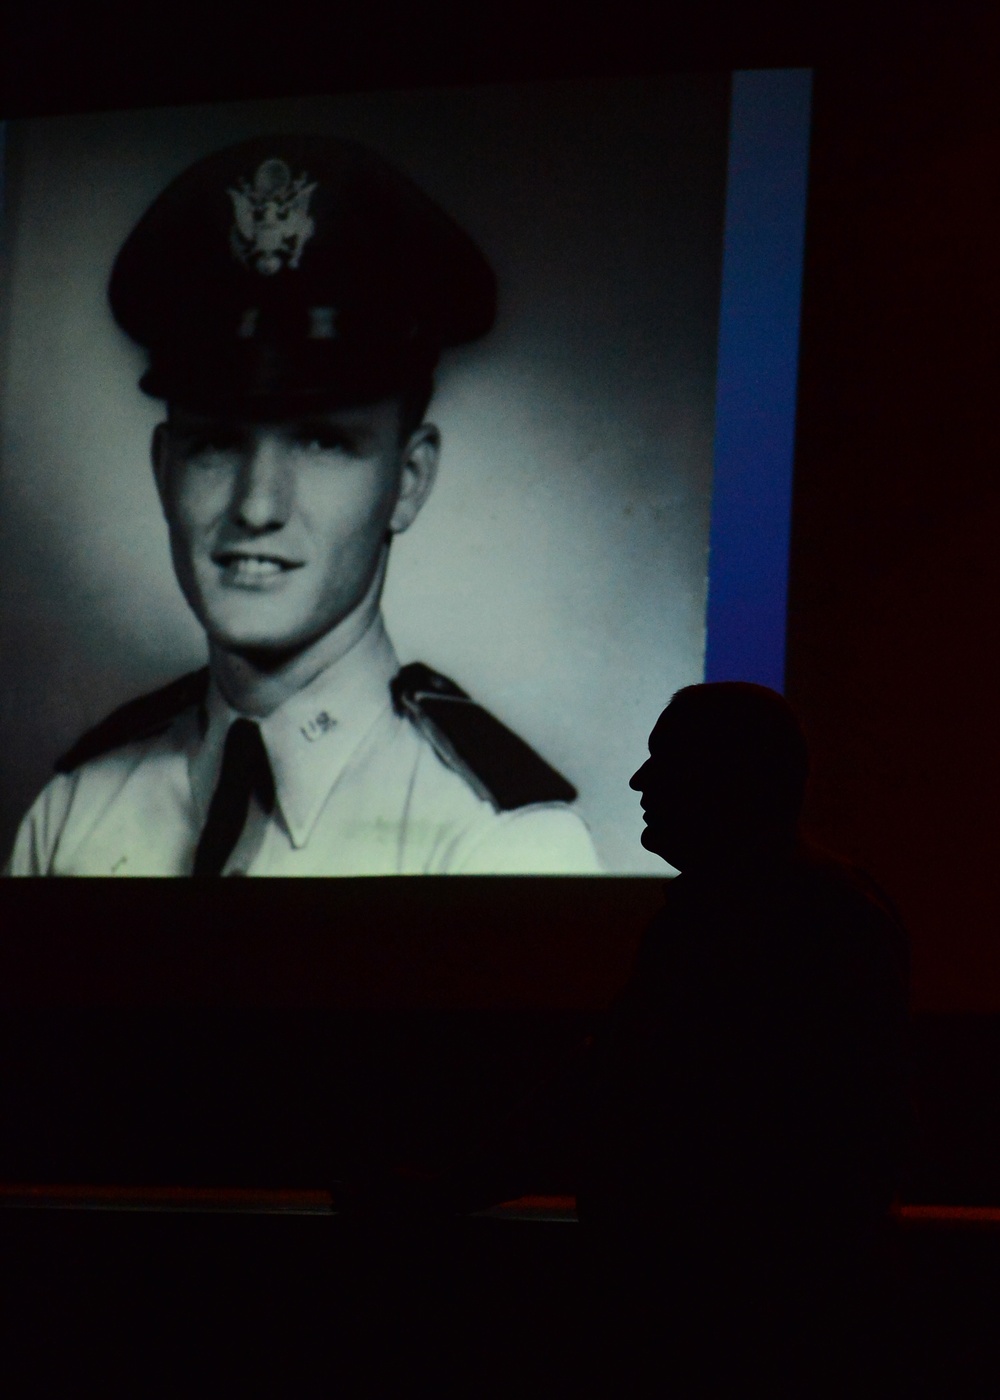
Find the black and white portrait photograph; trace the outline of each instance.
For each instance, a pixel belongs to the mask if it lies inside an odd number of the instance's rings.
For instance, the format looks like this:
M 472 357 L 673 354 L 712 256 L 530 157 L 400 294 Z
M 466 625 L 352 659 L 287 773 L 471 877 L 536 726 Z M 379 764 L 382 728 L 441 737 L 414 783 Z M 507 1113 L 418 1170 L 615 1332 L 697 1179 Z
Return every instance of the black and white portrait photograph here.
M 10 875 L 117 875 L 662 874 L 662 862 L 639 845 L 643 817 L 627 780 L 644 755 L 649 722 L 677 689 L 703 679 L 716 361 L 726 175 L 728 78 L 716 75 L 372 93 L 26 119 L 6 125 L 3 299 L 0 315 L 1 846 Z

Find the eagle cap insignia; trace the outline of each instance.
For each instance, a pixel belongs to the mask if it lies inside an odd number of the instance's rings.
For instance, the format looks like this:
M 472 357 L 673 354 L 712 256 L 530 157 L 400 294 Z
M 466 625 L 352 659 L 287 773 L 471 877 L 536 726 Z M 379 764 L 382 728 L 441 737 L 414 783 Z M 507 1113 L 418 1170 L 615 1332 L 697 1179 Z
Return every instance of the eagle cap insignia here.
M 235 256 L 243 265 L 264 275 L 273 275 L 284 268 L 297 269 L 305 246 L 315 231 L 315 224 L 309 212 L 310 201 L 317 184 L 305 173 L 294 177 L 286 162 L 276 157 L 262 161 L 250 183 L 244 179 L 238 189 L 228 188 L 234 211 L 234 222 L 230 235 L 230 246 Z

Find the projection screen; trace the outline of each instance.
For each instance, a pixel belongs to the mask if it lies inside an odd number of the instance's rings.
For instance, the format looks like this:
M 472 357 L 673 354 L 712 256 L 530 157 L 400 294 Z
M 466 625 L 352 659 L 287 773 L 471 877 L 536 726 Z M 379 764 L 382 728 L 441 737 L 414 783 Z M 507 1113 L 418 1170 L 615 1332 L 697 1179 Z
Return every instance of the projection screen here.
M 593 865 L 552 864 L 551 873 L 664 874 L 663 863 L 640 847 L 641 815 L 627 778 L 643 759 L 648 729 L 675 689 L 706 677 L 738 674 L 780 685 L 808 95 L 799 73 L 790 109 L 780 76 L 714 74 L 638 80 L 571 82 L 336 96 L 12 121 L 6 131 L 0 466 L 0 640 L 5 664 L 0 700 L 0 847 L 5 855 L 59 755 L 118 706 L 205 664 L 205 634 L 178 589 L 150 463 L 150 439 L 165 407 L 137 389 L 145 357 L 113 321 L 105 293 L 115 254 L 147 206 L 177 174 L 207 153 L 262 133 L 321 133 L 362 142 L 405 172 L 476 240 L 498 277 L 498 320 L 487 337 L 443 355 L 427 417 L 441 432 L 439 476 L 418 520 L 393 542 L 383 596 L 385 627 L 401 663 L 419 660 L 445 675 L 567 778 L 580 795 L 573 805 L 592 839 Z M 792 189 L 767 184 L 776 139 L 802 166 Z M 779 205 L 792 222 L 767 224 Z M 542 855 L 531 873 L 550 873 Z

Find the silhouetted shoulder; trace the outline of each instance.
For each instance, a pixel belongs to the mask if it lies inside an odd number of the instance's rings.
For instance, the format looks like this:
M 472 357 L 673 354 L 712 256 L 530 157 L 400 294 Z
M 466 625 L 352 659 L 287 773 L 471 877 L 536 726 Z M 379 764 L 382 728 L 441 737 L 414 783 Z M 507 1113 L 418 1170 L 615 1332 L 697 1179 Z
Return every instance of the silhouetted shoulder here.
M 56 761 L 56 773 L 69 774 L 89 762 L 125 745 L 150 738 L 166 730 L 175 718 L 185 710 L 204 703 L 208 691 L 209 673 L 207 667 L 185 675 L 157 690 L 125 703 L 80 737 L 68 751 Z
M 431 745 L 443 762 L 462 776 L 478 795 L 490 802 L 497 811 L 509 811 L 535 804 L 573 802 L 577 795 L 575 787 L 517 735 L 467 695 L 455 683 L 419 661 L 403 667 L 391 683 L 393 702 L 398 713 L 408 718 Z
M 831 929 L 845 953 L 854 942 L 857 952 L 882 958 L 903 987 L 908 987 L 910 971 L 909 937 L 901 915 L 893 900 L 866 870 L 818 847 L 804 843 L 797 863 L 800 885 L 817 918 L 817 926 Z

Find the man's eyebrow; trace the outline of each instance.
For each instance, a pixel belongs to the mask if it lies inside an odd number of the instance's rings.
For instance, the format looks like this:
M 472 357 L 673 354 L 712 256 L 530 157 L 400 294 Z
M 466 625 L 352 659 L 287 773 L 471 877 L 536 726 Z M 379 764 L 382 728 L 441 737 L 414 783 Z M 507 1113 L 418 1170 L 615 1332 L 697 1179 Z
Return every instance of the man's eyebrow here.
M 355 425 L 340 419 L 328 419 L 320 417 L 308 417 L 294 420 L 289 426 L 292 431 L 296 432 L 331 433 L 352 433 L 360 429 L 361 425 Z
M 181 433 L 192 434 L 223 431 L 232 433 L 244 430 L 246 425 L 239 420 L 220 416 L 211 416 L 192 418 L 171 415 L 168 419 L 169 424 L 172 429 Z
M 376 435 L 371 425 L 366 422 L 353 422 L 349 420 L 314 418 L 303 418 L 288 426 L 292 436 L 303 437 L 310 436 L 338 439 L 357 445 L 363 445 L 373 440 Z

